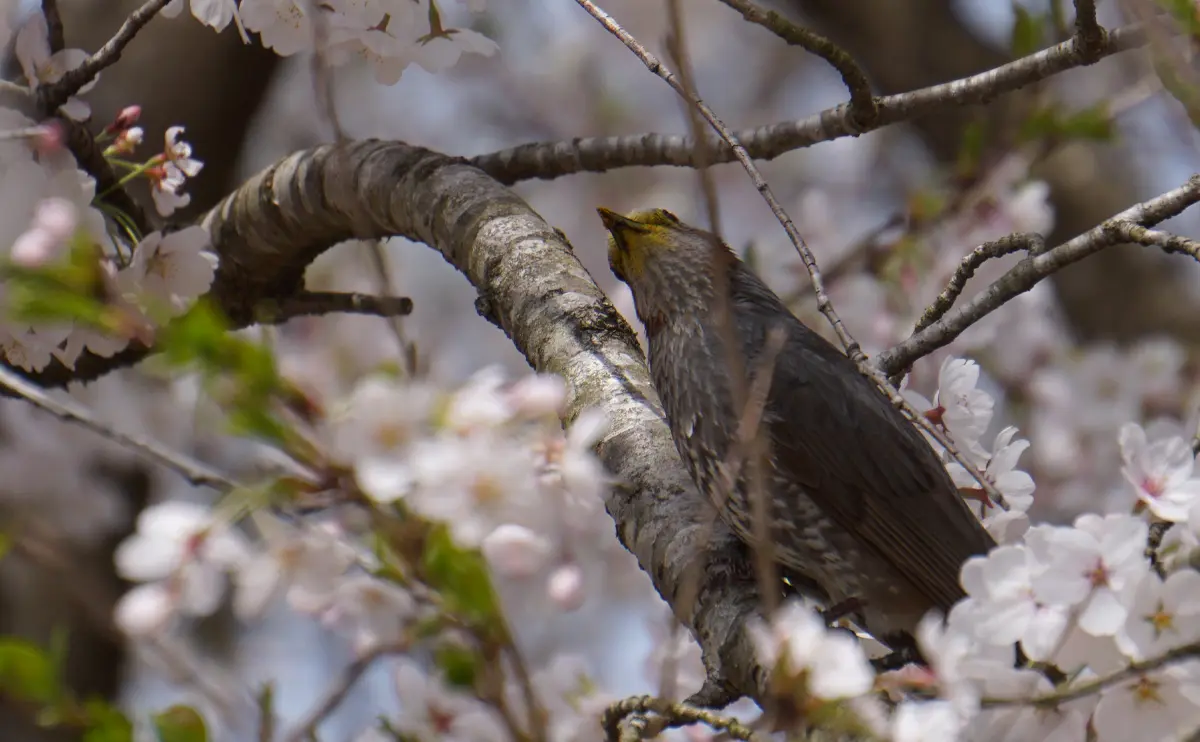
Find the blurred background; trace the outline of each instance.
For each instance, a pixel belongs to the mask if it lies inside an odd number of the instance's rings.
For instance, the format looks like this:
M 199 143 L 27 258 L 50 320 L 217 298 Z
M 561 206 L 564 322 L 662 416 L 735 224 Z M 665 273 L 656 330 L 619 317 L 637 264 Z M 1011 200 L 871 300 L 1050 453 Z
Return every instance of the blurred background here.
M 948 108 L 905 125 L 791 152 L 761 167 L 825 270 L 837 310 L 870 354 L 903 339 L 964 254 L 977 245 L 1015 231 L 1041 232 L 1056 245 L 1133 204 L 1180 184 L 1197 171 L 1196 136 L 1184 107 L 1162 91 L 1144 53 L 1109 58 L 982 106 Z M 1033 517 L 1056 522 L 1123 503 L 1115 430 L 1130 419 L 1192 436 L 1196 422 L 1200 300 L 1195 264 L 1141 247 L 1119 247 L 1068 268 L 916 367 L 908 386 L 929 395 L 946 354 L 967 355 L 984 366 L 984 387 L 998 399 L 994 432 L 1013 423 L 1032 444 L 1020 463 L 1037 481 Z M 489 0 L 482 14 L 442 2 L 447 22 L 481 31 L 500 45 L 494 57 L 469 56 L 437 76 L 411 66 L 393 88 L 378 86 L 369 71 L 350 65 L 329 71 L 336 114 L 347 137 L 395 139 L 469 157 L 528 142 L 648 132 L 687 133 L 688 119 L 678 97 L 571 0 Z M 205 500 L 178 478 L 14 401 L 0 402 L 0 509 L 29 537 L 0 563 L 0 632 L 46 640 L 63 628 L 69 637 L 68 672 L 72 685 L 149 710 L 195 694 L 166 664 L 133 655 L 106 617 L 123 586 L 112 568 L 111 552 L 145 504 L 170 498 Z M 201 214 L 248 176 L 290 152 L 332 140 L 335 130 L 316 99 L 313 61 L 243 44 L 233 26 L 218 35 L 186 15 L 154 20 L 88 95 L 96 131 L 126 105 L 141 105 L 147 142 L 157 144 L 167 126 L 182 125 L 205 169 L 191 183 L 188 216 Z M 899 93 L 985 71 L 1011 59 L 1018 17 L 1049 13 L 1047 3 L 937 0 L 873 3 L 832 0 L 777 0 L 767 4 L 831 37 L 861 62 L 878 94 Z M 824 61 L 785 44 L 715 1 L 686 0 L 684 35 L 700 94 L 729 125 L 742 129 L 806 116 L 846 100 L 841 79 Z M 395 292 L 413 297 L 416 311 L 401 326 L 423 372 L 449 385 L 492 363 L 520 376 L 529 368 L 502 332 L 475 315 L 473 288 L 434 252 L 400 239 L 384 245 Z M 595 569 L 605 597 L 568 616 L 531 608 L 521 621 L 531 653 L 574 646 L 616 695 L 652 690 L 653 674 L 644 670 L 662 607 L 628 555 L 616 554 L 620 570 Z M 250 628 L 222 613 L 194 628 L 201 662 L 219 682 L 255 683 L 278 678 L 277 709 L 285 719 L 305 710 L 349 655 L 349 648 L 313 622 L 280 609 Z M 668 207 L 686 222 L 708 223 L 695 171 L 662 166 L 518 183 L 513 189 L 570 239 L 580 260 L 636 327 L 631 301 L 608 271 L 596 208 Z M 235 473 L 251 456 L 244 445 L 207 430 L 194 384 L 132 371 L 71 391 L 123 430 L 147 433 Z M 401 355 L 397 339 L 381 319 L 342 316 L 296 320 L 274 334 L 285 368 L 325 395 L 343 395 L 364 371 Z M 812 326 L 824 329 L 798 257 L 740 166 L 714 167 L 723 235 Z M 60 0 L 68 47 L 96 50 L 139 3 L 128 0 Z M 377 276 L 366 246 L 348 243 L 329 251 L 309 270 L 309 287 L 377 291 Z M 387 675 L 380 670 L 322 728 L 324 740 L 346 740 L 395 703 Z M 665 60 L 666 4 L 648 0 L 608 0 L 603 7 Z M 1098 111 L 1111 128 L 1083 138 L 1028 130 L 1036 111 Z M 71 739 L 34 728 L 21 712 L 0 700 L 0 740 Z M 1100 20 L 1111 27 L 1136 16 L 1138 7 L 1103 1 Z M 968 285 L 967 297 L 1011 266 L 1015 258 L 990 264 Z M 1184 215 L 1164 227 L 1190 236 L 1200 234 L 1195 215 Z M 1051 24 L 1042 28 L 1035 49 L 1059 41 Z

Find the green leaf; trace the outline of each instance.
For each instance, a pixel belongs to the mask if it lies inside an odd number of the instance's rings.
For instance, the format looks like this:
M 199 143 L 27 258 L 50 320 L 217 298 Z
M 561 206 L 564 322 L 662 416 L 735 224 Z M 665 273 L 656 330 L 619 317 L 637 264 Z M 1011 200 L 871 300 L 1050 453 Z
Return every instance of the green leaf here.
M 462 549 L 452 541 L 448 528 L 440 526 L 434 526 L 426 543 L 423 559 L 425 572 L 431 585 L 441 593 L 450 609 L 482 627 L 494 626 L 499 617 L 498 603 L 484 559 L 478 552 Z
M 981 163 L 986 144 L 987 126 L 987 120 L 981 118 L 970 122 L 964 129 L 960 145 L 956 167 L 959 177 L 971 177 L 975 175 Z
M 175 705 L 160 713 L 152 716 L 152 722 L 157 736 L 160 742 L 206 742 L 208 738 L 206 726 L 204 720 L 196 710 L 188 706 L 182 705 Z
M 293 439 L 289 427 L 276 414 L 273 405 L 293 393 L 292 388 L 280 376 L 271 350 L 266 346 L 232 334 L 227 319 L 209 302 L 203 300 L 161 332 L 159 345 L 168 361 L 175 365 L 195 368 L 201 372 L 209 386 L 208 390 L 225 408 L 232 433 L 257 437 L 285 448 Z
M 53 660 L 45 650 L 27 641 L 10 637 L 0 638 L 0 692 L 10 695 L 22 700 L 49 704 L 55 701 L 60 693 L 60 683 L 55 671 Z
M 444 644 L 435 648 L 434 657 L 435 664 L 443 671 L 445 679 L 449 684 L 460 687 L 472 687 L 479 668 L 480 659 L 477 652 L 468 647 L 455 644 Z
M 1036 52 L 1042 48 L 1045 34 L 1045 19 L 1034 15 L 1026 8 L 1014 1 L 1012 5 L 1015 18 L 1011 39 L 1011 48 L 1013 56 L 1018 59 Z
M 1049 106 L 1035 110 L 1021 125 L 1019 137 L 1022 142 L 1036 142 L 1044 140 L 1083 140 L 1106 141 L 1113 139 L 1115 131 L 1115 125 L 1105 103 L 1101 103 L 1080 110 L 1065 114 L 1057 106 Z
M 125 714 L 119 709 L 100 699 L 86 701 L 84 707 L 88 717 L 87 729 L 81 737 L 81 742 L 133 742 L 133 725 Z
M 1197 16 L 1196 8 L 1194 0 L 1158 0 L 1158 4 L 1165 9 L 1180 23 L 1184 30 L 1193 35 L 1200 34 L 1200 20 Z

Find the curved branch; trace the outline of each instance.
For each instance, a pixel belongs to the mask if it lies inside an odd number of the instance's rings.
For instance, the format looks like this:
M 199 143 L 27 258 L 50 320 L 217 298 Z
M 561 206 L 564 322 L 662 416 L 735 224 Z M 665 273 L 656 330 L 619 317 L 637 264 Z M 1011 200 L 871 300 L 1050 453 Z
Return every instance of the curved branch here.
M 733 133 L 753 159 L 769 160 L 794 150 L 844 137 L 857 136 L 892 124 L 924 116 L 942 107 L 982 103 L 1076 67 L 1087 66 L 1096 60 L 1146 45 L 1148 39 L 1142 24 L 1134 24 L 1113 30 L 1085 51 L 1080 43 L 1072 39 L 988 71 L 957 80 L 904 93 L 876 98 L 877 114 L 866 127 L 855 120 L 852 105 L 845 103 L 797 121 L 783 122 Z M 737 157 L 727 143 L 715 135 L 709 135 L 703 148 L 697 148 L 691 136 L 648 133 L 621 137 L 579 138 L 567 141 L 532 143 L 470 158 L 471 162 L 505 185 L 528 179 L 552 179 L 579 172 L 602 172 L 622 167 L 667 165 L 697 167 L 698 149 L 706 150 L 712 164 L 733 162 Z
M 323 147 L 296 153 L 254 176 L 202 220 L 221 259 L 210 296 L 239 324 L 253 321 L 255 305 L 300 293 L 305 267 L 328 247 L 351 238 L 407 237 L 433 246 L 479 290 L 479 308 L 500 325 L 536 370 L 564 376 L 572 390 L 568 422 L 587 406 L 605 411 L 611 424 L 597 451 L 619 482 L 605 501 L 620 540 L 636 557 L 658 591 L 701 644 L 709 676 L 703 699 L 716 706 L 743 695 L 763 699 L 767 680 L 743 628 L 759 604 L 755 578 L 743 544 L 717 520 L 679 461 L 634 334 L 574 255 L 565 238 L 511 191 L 464 161 L 400 143 L 369 141 Z
M 1033 254 L 1024 259 L 968 302 L 925 327 L 894 347 L 877 355 L 875 365 L 889 376 L 901 374 L 918 359 L 950 343 L 973 324 L 1066 266 L 1084 259 L 1127 238 L 1145 237 L 1147 243 L 1158 245 L 1160 240 L 1153 233 L 1135 234 L 1125 225 L 1146 227 L 1154 225 L 1180 214 L 1188 207 L 1200 201 L 1200 175 L 1195 175 L 1184 184 L 1150 200 L 1133 206 L 1092 229 L 1056 247 Z M 1178 238 L 1171 244 L 1176 252 L 1188 252 Z

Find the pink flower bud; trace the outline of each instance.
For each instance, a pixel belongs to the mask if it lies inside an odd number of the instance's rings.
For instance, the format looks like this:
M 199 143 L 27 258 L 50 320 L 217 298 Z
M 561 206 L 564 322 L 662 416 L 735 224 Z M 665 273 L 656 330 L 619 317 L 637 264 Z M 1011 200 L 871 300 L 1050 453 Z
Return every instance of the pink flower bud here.
M 547 583 L 547 594 L 553 603 L 566 612 L 571 612 L 580 608 L 584 603 L 586 596 L 584 589 L 582 569 L 576 564 L 567 564 L 553 571 Z
M 532 576 L 545 565 L 551 549 L 550 543 L 544 538 L 526 527 L 514 524 L 502 524 L 482 540 L 481 547 L 482 553 L 496 572 L 507 577 L 519 578 Z
M 45 155 L 55 153 L 63 148 L 65 139 L 65 132 L 61 123 L 54 121 L 48 121 L 38 127 L 39 133 L 32 140 L 35 151 L 40 155 Z
M 136 105 L 132 105 L 124 108 L 120 111 L 114 121 L 105 128 L 104 133 L 111 135 L 121 132 L 131 127 L 139 120 L 142 110 L 140 106 Z

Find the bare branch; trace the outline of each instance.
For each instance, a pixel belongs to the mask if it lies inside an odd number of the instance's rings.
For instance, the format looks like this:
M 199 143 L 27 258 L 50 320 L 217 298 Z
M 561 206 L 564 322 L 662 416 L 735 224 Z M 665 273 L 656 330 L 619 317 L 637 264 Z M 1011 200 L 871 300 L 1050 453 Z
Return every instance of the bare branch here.
M 1150 229 L 1139 224 L 1129 221 L 1115 221 L 1107 224 L 1108 230 L 1122 241 L 1159 248 L 1168 253 L 1187 255 L 1200 261 L 1200 242 L 1178 235 L 1163 231 Z
M 58 81 L 38 88 L 37 93 L 40 107 L 48 114 L 53 113 L 71 97 L 92 80 L 103 70 L 119 60 L 124 49 L 138 33 L 170 0 L 149 0 L 131 13 L 112 38 L 78 67 L 67 71 Z
M 1195 642 L 1169 650 L 1158 656 L 1145 660 L 1131 663 L 1127 666 L 1106 676 L 1065 689 L 1024 699 L 986 698 L 982 699 L 982 708 L 1034 707 L 1039 708 L 1056 708 L 1067 702 L 1098 693 L 1110 687 L 1169 665 L 1186 660 L 1200 657 L 1200 642 Z
M 590 0 L 575 1 L 631 50 L 646 66 L 692 104 L 717 132 L 739 161 L 789 237 L 807 270 L 817 299 L 817 308 L 827 319 L 843 346 L 848 357 L 855 362 L 861 372 L 873 381 L 908 418 L 931 435 L 979 484 L 989 500 L 1008 510 L 1006 499 L 977 467 L 958 450 L 945 434 L 911 406 L 889 383 L 879 369 L 869 363 L 858 344 L 845 328 L 825 291 L 822 276 L 814 256 L 754 163 L 735 136 L 701 99 L 682 85 L 672 73 L 609 15 Z
M 411 298 L 405 297 L 379 296 L 357 293 L 301 291 L 294 295 L 280 299 L 267 299 L 257 305 L 255 315 L 257 322 L 265 324 L 279 324 L 296 317 L 340 313 L 364 314 L 390 318 L 410 314 L 414 308 Z
M 64 29 L 57 0 L 41 0 L 42 10 L 47 24 L 49 51 L 53 54 L 63 50 L 65 46 Z
M 1092 62 L 1073 39 L 977 75 L 905 93 L 875 99 L 878 115 L 872 126 L 863 128 L 854 122 L 849 104 L 842 104 L 803 119 L 734 132 L 734 137 L 754 159 L 769 160 L 796 149 L 848 136 L 856 136 L 892 124 L 930 114 L 942 107 L 981 103 Z M 696 166 L 697 149 L 693 137 L 666 134 L 650 133 L 629 136 L 573 139 L 568 141 L 532 143 L 470 158 L 470 162 L 505 184 L 533 178 L 551 179 L 579 172 L 603 172 L 627 166 Z M 1096 51 L 1097 59 L 1144 46 L 1148 40 L 1143 24 L 1134 24 L 1110 31 Z M 719 137 L 709 136 L 706 144 L 713 164 L 731 162 L 737 158 L 732 148 Z
M 315 738 L 316 728 L 341 705 L 353 687 L 367 670 L 380 658 L 406 651 L 409 647 L 402 645 L 383 644 L 375 646 L 344 667 L 313 709 L 289 731 L 283 737 L 283 742 L 303 742 Z
M 979 246 L 965 256 L 944 290 L 924 312 L 917 322 L 913 331 L 917 333 L 929 326 L 942 317 L 952 306 L 964 289 L 966 284 L 980 266 L 988 260 L 1025 250 L 1032 255 L 1038 254 L 1044 247 L 1044 241 L 1040 235 L 1032 233 L 1017 233 Z
M 1089 64 L 1099 59 L 1105 42 L 1106 31 L 1098 22 L 1096 0 L 1075 0 L 1074 4 L 1076 14 L 1075 23 L 1076 31 L 1075 40 L 1080 48 L 1080 52 Z
M 732 717 L 727 717 L 708 710 L 649 696 L 635 696 L 615 702 L 606 709 L 602 717 L 601 722 L 608 740 L 616 740 L 621 738 L 620 727 L 623 720 L 633 714 L 653 713 L 667 720 L 665 726 L 670 727 L 684 726 L 696 723 L 702 723 L 717 731 L 725 732 L 733 739 L 746 741 L 761 739 L 751 729 Z
M 1027 257 L 964 305 L 890 349 L 876 356 L 875 364 L 888 375 L 900 373 L 918 359 L 950 343 L 973 324 L 1057 271 L 1121 241 L 1125 223 L 1144 226 L 1156 224 L 1177 215 L 1200 199 L 1200 174 L 1181 186 L 1148 201 L 1133 206 L 1094 228 L 1052 249 Z
M 849 356 L 857 362 L 863 358 L 861 350 L 838 316 L 824 289 L 822 277 L 814 256 L 745 149 L 734 134 L 699 97 L 683 86 L 676 76 L 607 13 L 590 0 L 575 1 L 615 36 L 651 71 L 692 104 L 718 133 L 722 140 L 749 175 L 754 185 L 784 229 L 809 273 L 817 299 L 819 311 L 827 318 Z
M 850 93 L 848 116 L 853 123 L 865 130 L 870 129 L 878 115 L 878 110 L 866 75 L 850 54 L 822 35 L 802 27 L 777 13 L 760 7 L 749 0 L 720 0 L 725 4 L 740 13 L 746 21 L 761 25 L 791 45 L 798 46 L 824 59 L 838 71 Z
M 99 421 L 83 406 L 67 400 L 57 400 L 35 385 L 25 380 L 6 368 L 0 366 L 0 385 L 14 392 L 30 403 L 62 420 L 76 424 L 143 455 L 181 474 L 193 485 L 211 487 L 220 491 L 230 491 L 238 485 L 219 472 L 198 461 L 143 437 L 120 432 Z

